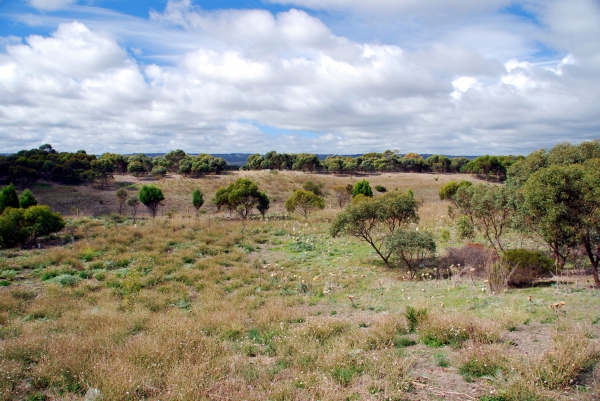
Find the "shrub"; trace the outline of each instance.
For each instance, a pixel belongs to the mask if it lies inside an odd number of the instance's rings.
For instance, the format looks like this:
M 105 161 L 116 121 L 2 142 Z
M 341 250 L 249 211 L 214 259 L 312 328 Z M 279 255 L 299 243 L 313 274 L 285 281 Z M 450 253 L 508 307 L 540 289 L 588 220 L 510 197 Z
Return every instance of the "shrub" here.
M 303 190 L 296 190 L 292 196 L 286 200 L 285 206 L 287 211 L 290 213 L 297 213 L 301 215 L 307 220 L 309 214 L 315 211 L 325 209 L 325 202 L 323 198 L 309 191 Z
M 167 172 L 166 168 L 165 168 L 161 166 L 156 166 L 152 169 L 151 173 L 153 177 L 158 178 L 162 178 L 166 176 Z
M 9 206 L 0 217 L 0 246 L 4 248 L 8 248 L 24 242 L 29 238 L 29 234 L 25 229 L 25 224 L 24 211 L 21 209 L 16 209 Z
M 63 229 L 66 224 L 62 216 L 58 213 L 52 212 L 49 206 L 43 205 L 36 205 L 25 210 L 24 215 L 26 226 L 34 240 L 37 236 L 42 236 L 57 232 Z
M 310 181 L 307 181 L 303 186 L 304 191 L 309 191 L 314 193 L 314 194 L 318 196 L 322 196 L 323 195 L 322 190 L 324 184 L 321 182 L 319 182 L 315 184 Z
M 554 262 L 542 253 L 537 251 L 533 251 L 525 249 L 512 249 L 503 253 L 501 261 L 504 266 L 509 272 L 507 284 L 511 287 L 522 287 L 531 286 L 535 280 L 544 277 L 550 277 L 554 267 Z
M 25 189 L 19 198 L 19 204 L 20 208 L 25 209 L 26 209 L 32 206 L 36 206 L 38 203 L 37 201 L 29 189 Z
M 460 216 L 457 221 L 457 228 L 458 234 L 461 239 L 470 239 L 474 237 L 475 233 L 473 224 L 467 216 Z
M 386 187 L 385 187 L 381 185 L 376 185 L 375 188 L 378 192 L 382 193 L 387 192 L 387 191 Z
M 353 188 L 352 196 L 355 197 L 360 194 L 368 197 L 372 197 L 373 195 L 369 182 L 363 179 L 362 181 L 355 183 L 354 187 Z
M 10 207 L 15 208 L 19 208 L 19 199 L 13 184 L 11 184 L 3 188 L 0 192 L 0 215 L 6 208 Z
M 452 265 L 458 266 L 459 265 L 463 268 L 474 268 L 473 276 L 483 277 L 486 275 L 487 267 L 499 259 L 498 253 L 492 249 L 486 248 L 478 244 L 466 244 L 468 245 L 458 248 L 448 248 L 447 253 L 445 256 L 438 258 L 438 265 L 442 268 L 447 268 Z
M 420 323 L 424 321 L 427 317 L 427 309 L 425 308 L 419 309 L 421 308 L 416 308 L 406 305 L 406 311 L 404 314 L 407 320 L 408 324 L 408 332 L 415 332 Z
M 199 213 L 199 209 L 203 206 L 204 202 L 203 196 L 202 192 L 198 189 L 195 189 L 192 194 L 192 202 L 193 206 L 196 210 L 197 216 Z

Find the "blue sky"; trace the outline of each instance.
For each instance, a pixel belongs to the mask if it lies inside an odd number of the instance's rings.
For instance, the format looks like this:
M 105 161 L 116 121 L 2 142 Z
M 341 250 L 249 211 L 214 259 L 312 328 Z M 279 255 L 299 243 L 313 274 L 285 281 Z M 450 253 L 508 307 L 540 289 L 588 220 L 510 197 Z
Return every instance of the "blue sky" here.
M 92 152 L 157 152 L 180 148 L 190 152 L 288 152 L 357 153 L 395 149 L 405 152 L 460 154 L 523 154 L 564 141 L 576 143 L 600 137 L 600 4 L 595 0 L 485 0 L 265 0 L 239 1 L 0 0 L 0 152 L 11 152 L 50 143 L 59 150 L 87 149 Z

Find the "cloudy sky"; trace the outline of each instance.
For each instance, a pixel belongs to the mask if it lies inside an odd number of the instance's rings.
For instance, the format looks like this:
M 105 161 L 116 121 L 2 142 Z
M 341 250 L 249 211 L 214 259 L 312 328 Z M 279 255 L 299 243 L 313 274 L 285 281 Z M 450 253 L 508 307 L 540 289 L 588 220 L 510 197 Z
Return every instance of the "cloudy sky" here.
M 163 0 L 141 1 L 109 0 L 0 0 L 0 152 L 11 152 L 51 143 L 58 150 L 101 152 L 157 152 L 180 148 L 188 152 L 267 152 L 359 153 L 395 149 L 404 152 L 459 154 L 523 154 L 564 141 L 575 143 L 600 137 L 600 0 L 206 0 Z

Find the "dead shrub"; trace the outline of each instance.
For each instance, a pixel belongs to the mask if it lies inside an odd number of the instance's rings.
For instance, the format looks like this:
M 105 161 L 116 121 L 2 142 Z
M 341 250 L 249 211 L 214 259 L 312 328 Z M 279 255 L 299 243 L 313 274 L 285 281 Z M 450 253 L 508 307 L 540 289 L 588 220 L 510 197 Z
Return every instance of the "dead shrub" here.
M 497 251 L 478 244 L 471 243 L 459 248 L 448 248 L 448 253 L 444 256 L 438 258 L 438 266 L 443 269 L 449 268 L 451 266 L 461 266 L 457 273 L 461 276 L 470 274 L 474 277 L 478 277 L 483 278 L 486 274 L 486 267 L 499 260 L 499 256 Z

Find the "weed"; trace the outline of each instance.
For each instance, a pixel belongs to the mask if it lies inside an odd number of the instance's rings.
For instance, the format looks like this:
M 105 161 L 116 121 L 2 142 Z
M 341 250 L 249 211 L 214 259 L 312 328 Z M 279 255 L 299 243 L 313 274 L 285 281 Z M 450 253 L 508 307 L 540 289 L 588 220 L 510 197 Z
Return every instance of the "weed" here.
M 427 309 L 425 308 L 419 309 L 421 308 L 415 308 L 408 305 L 406 307 L 406 311 L 404 315 L 406 317 L 408 324 L 408 332 L 415 332 L 420 323 L 426 320 L 427 316 Z

